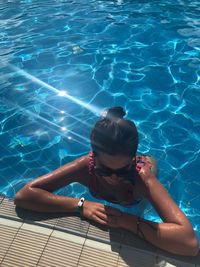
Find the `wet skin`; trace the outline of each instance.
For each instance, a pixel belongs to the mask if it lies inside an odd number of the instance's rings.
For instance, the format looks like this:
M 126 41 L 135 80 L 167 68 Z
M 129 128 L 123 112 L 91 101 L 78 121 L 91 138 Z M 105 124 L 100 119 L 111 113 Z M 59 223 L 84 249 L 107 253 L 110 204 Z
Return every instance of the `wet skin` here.
M 197 255 L 199 248 L 198 240 L 188 219 L 169 195 L 168 193 L 156 177 L 151 171 L 151 165 L 155 165 L 144 157 L 140 158 L 145 161 L 145 165 L 138 171 L 137 166 L 138 176 L 136 176 L 136 182 L 133 188 L 136 192 L 140 192 L 155 208 L 163 222 L 159 223 L 150 221 L 140 218 L 140 233 L 137 228 L 138 217 L 121 211 L 118 209 L 107 206 L 97 202 L 93 202 L 85 200 L 82 213 L 83 217 L 103 225 L 125 229 L 137 234 L 137 231 L 140 237 L 145 239 L 149 242 L 158 247 L 173 253 L 188 256 L 193 256 Z M 63 196 L 53 194 L 53 191 L 74 182 L 78 182 L 88 187 L 90 179 L 88 167 L 89 159 L 89 155 L 87 155 L 68 163 L 52 172 L 44 175 L 35 179 L 23 187 L 16 195 L 15 200 L 15 204 L 22 208 L 42 212 L 75 212 L 79 199 Z M 115 170 L 126 166 L 132 159 L 125 157 L 118 156 L 100 155 L 97 160 L 97 164 L 102 164 Z M 101 191 L 108 187 L 108 191 L 116 191 L 112 188 L 120 188 L 124 191 L 119 185 L 118 177 L 114 174 L 109 177 L 98 177 L 104 187 Z

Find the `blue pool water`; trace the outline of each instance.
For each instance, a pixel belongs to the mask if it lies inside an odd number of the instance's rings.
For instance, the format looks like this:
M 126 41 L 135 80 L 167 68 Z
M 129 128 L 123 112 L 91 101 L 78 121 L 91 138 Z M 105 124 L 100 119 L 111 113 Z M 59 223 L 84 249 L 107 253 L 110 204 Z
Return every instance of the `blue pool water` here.
M 0 88 L 0 192 L 11 197 L 30 180 L 47 173 L 76 158 L 87 153 L 90 149 L 89 135 L 92 127 L 98 118 L 99 113 L 103 108 L 115 105 L 122 105 L 127 110 L 127 118 L 136 122 L 140 135 L 140 143 L 138 153 L 149 153 L 157 157 L 159 168 L 159 179 L 191 221 L 195 230 L 200 238 L 200 171 L 200 85 L 200 1 L 173 1 L 141 1 L 119 0 L 113 1 L 81 0 L 55 0 L 49 1 L 33 0 L 10 0 L 0 2 L 0 53 L 1 57 Z M 85 188 L 76 183 L 55 192 L 62 195 L 79 196 L 84 195 L 89 199 L 93 199 Z M 142 206 L 131 208 L 127 212 L 141 213 L 143 217 L 157 221 L 161 220 L 149 203 L 144 210 Z

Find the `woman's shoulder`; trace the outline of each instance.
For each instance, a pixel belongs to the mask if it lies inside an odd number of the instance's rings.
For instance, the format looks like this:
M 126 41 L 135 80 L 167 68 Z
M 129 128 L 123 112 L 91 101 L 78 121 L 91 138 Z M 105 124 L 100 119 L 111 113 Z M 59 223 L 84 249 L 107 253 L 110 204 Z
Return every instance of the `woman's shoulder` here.
M 88 153 L 84 155 L 80 157 L 79 157 L 74 160 L 70 162 L 63 166 L 70 166 L 74 171 L 75 172 L 81 172 L 85 173 L 85 172 L 87 173 L 90 160 L 90 153 Z
M 36 187 L 45 188 L 51 191 L 55 190 L 63 186 L 65 186 L 69 184 L 74 182 L 78 182 L 86 186 L 88 185 L 88 176 L 89 172 L 88 168 L 89 160 L 89 153 L 88 153 L 84 155 L 75 159 L 75 160 L 69 162 L 63 165 L 52 172 L 37 178 L 32 181 L 27 185 L 29 186 Z
M 66 165 L 69 165 L 77 175 L 79 178 L 80 183 L 83 180 L 87 179 L 89 174 L 89 163 L 91 159 L 91 155 L 89 151 L 88 153 L 80 157 L 79 157 L 73 161 Z
M 73 161 L 71 161 L 77 165 L 77 166 L 85 168 L 89 166 L 88 165 L 90 160 L 91 155 L 89 151 L 88 153 L 85 153 L 87 154 L 80 156 L 82 157 L 79 157 Z

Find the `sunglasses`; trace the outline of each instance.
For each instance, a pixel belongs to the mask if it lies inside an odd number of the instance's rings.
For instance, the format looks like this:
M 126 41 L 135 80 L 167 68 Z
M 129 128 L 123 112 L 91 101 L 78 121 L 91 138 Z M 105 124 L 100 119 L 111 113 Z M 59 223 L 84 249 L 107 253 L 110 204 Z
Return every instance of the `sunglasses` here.
M 120 169 L 114 170 L 104 166 L 105 167 L 96 167 L 95 165 L 95 171 L 96 175 L 101 176 L 112 176 L 110 175 L 115 174 L 119 177 L 121 177 L 128 178 L 133 176 L 133 171 L 135 171 L 135 166 L 133 165 L 132 164 L 130 168 L 130 164 Z

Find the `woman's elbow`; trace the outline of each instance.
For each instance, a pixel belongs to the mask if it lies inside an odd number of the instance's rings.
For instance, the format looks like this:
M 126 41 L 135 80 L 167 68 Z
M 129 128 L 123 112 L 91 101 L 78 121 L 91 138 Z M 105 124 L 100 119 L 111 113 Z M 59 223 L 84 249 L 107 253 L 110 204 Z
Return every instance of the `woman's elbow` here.
M 199 244 L 197 236 L 196 237 L 194 230 L 193 233 L 189 234 L 191 235 L 189 236 L 183 240 L 182 241 L 182 248 L 180 248 L 180 252 L 182 252 L 179 254 L 186 256 L 197 256 L 197 255 L 199 251 Z
M 197 237 L 195 237 L 197 236 L 193 237 L 189 243 L 188 253 L 189 255 L 187 256 L 197 256 L 197 255 L 199 252 L 199 243 Z
M 172 238 L 170 243 L 168 243 L 168 247 L 166 247 L 166 250 L 175 254 L 182 256 L 197 256 L 197 255 L 199 251 L 199 243 L 194 231 L 192 228 L 186 230 L 181 227 L 180 230 L 181 231 L 176 231 L 176 235 L 175 233 L 173 238 Z
M 29 197 L 27 197 L 31 195 L 29 193 L 29 189 L 26 185 L 25 187 L 21 189 L 21 190 L 17 192 L 14 198 L 14 204 L 19 207 L 23 208 L 25 207 Z
M 24 200 L 22 195 L 20 191 L 18 192 L 17 193 L 14 198 L 14 204 L 17 206 L 22 206 L 19 204 L 23 203 Z

